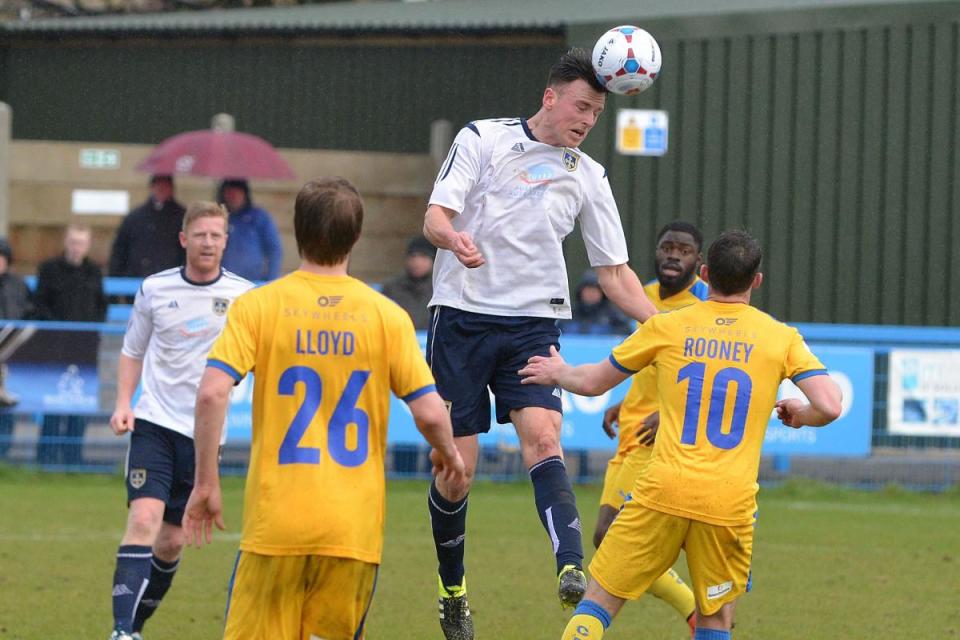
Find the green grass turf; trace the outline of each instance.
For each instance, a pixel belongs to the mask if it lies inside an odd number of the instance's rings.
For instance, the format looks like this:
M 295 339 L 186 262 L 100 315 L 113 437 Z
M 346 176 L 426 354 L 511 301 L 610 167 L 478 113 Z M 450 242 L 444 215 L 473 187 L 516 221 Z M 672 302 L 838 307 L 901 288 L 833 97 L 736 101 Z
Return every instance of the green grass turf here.
M 928 496 L 893 489 L 868 493 L 806 483 L 793 483 L 762 490 L 754 562 L 754 592 L 741 599 L 735 639 L 930 638 L 960 637 L 960 491 Z M 0 639 L 107 638 L 110 626 L 110 589 L 114 555 L 125 522 L 124 491 L 120 477 L 50 475 L 0 468 Z M 469 591 L 479 639 L 558 639 L 568 617 L 557 605 L 550 546 L 532 507 L 532 494 L 528 485 L 481 483 L 475 487 L 471 500 L 467 545 Z M 425 503 L 426 482 L 396 481 L 389 483 L 386 549 L 375 600 L 369 618 L 368 639 L 436 639 L 435 564 Z M 225 490 L 228 531 L 204 549 L 188 549 L 170 594 L 146 628 L 148 640 L 193 640 L 219 637 L 227 584 L 237 546 L 242 486 L 238 479 L 226 479 Z M 668 606 L 649 596 L 626 605 L 606 638 L 686 638 L 685 625 Z M 585 532 L 592 531 L 599 488 L 577 487 Z

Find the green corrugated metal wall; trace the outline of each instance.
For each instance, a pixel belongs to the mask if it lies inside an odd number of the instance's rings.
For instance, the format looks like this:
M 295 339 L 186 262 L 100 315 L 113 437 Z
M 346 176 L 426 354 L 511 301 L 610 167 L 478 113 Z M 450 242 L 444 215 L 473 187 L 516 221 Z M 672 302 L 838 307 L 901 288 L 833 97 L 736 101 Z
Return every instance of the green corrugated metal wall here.
M 665 67 L 654 89 L 637 98 L 613 98 L 586 149 L 607 165 L 628 232 L 634 269 L 650 278 L 655 231 L 670 219 L 685 218 L 702 226 L 708 242 L 725 228 L 745 227 L 763 242 L 766 282 L 754 300 L 773 315 L 789 321 L 931 325 L 960 325 L 960 121 L 960 27 L 957 19 L 924 22 L 922 13 L 911 23 L 850 29 L 836 28 L 802 32 L 686 38 L 659 35 Z M 670 150 L 664 158 L 629 158 L 612 152 L 617 108 L 664 108 L 670 115 Z M 578 240 L 569 242 L 573 278 L 585 263 Z M 598 27 L 572 39 L 586 42 L 604 29 Z
M 644 277 L 651 277 L 654 231 L 670 219 L 685 218 L 701 224 L 709 240 L 726 227 L 745 226 L 764 244 L 766 283 L 755 299 L 761 307 L 788 321 L 960 326 L 960 115 L 960 2 L 904 5 L 873 10 L 775 11 L 747 16 L 638 21 L 654 33 L 662 45 L 665 65 L 656 87 L 638 98 L 610 98 L 607 113 L 584 147 L 608 167 L 630 240 L 633 267 Z M 561 38 L 536 35 L 510 41 L 431 39 L 371 43 L 366 39 L 245 41 L 13 41 L 0 63 L 0 92 L 14 107 L 14 137 L 150 143 L 182 130 L 207 127 L 211 114 L 225 110 L 237 116 L 238 126 L 286 147 L 426 152 L 428 124 L 439 117 L 460 124 L 473 118 L 531 114 L 539 102 L 545 70 L 564 46 Z M 664 158 L 625 158 L 612 152 L 616 107 L 663 108 L 670 113 L 670 151 Z M 568 41 L 589 45 L 609 25 L 571 27 Z M 579 238 L 568 243 L 573 281 L 586 263 Z
M 562 38 L 537 37 L 535 43 L 513 46 L 476 44 L 441 46 L 372 45 L 346 39 L 324 44 L 282 41 L 247 44 L 228 41 L 201 43 L 186 41 L 99 41 L 87 44 L 19 43 L 8 50 L 6 93 L 14 111 L 14 138 L 154 143 L 181 131 L 208 127 L 212 115 L 223 110 L 236 116 L 238 129 L 261 135 L 279 147 L 425 152 L 429 149 L 429 122 L 444 116 L 459 126 L 470 119 L 514 114 L 518 106 L 537 101 L 548 66 L 564 46 Z

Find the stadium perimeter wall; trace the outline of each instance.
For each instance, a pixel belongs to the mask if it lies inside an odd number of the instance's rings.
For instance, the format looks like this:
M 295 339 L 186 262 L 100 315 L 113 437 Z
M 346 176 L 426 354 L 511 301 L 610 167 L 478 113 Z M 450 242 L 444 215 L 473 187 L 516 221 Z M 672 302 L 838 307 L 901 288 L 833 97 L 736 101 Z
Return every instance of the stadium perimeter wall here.
M 824 429 L 787 430 L 772 418 L 766 434 L 759 479 L 776 482 L 793 477 L 808 477 L 843 484 L 875 487 L 894 482 L 913 488 L 940 490 L 960 483 L 960 435 L 957 414 L 960 386 L 944 377 L 937 378 L 937 370 L 960 359 L 960 329 L 809 324 L 798 326 L 844 390 L 844 410 L 837 422 Z M 32 322 L 38 333 L 9 360 L 8 390 L 20 397 L 20 404 L 3 412 L 14 415 L 14 429 L 0 430 L 0 463 L 35 465 L 50 471 L 112 471 L 122 462 L 127 440 L 114 437 L 105 421 L 115 401 L 116 358 L 122 341 L 124 324 Z M 626 392 L 626 384 L 595 399 L 564 394 L 563 442 L 571 472 L 582 481 L 600 478 L 615 445 L 599 430 L 603 410 Z M 388 469 L 397 474 L 429 474 L 428 451 L 401 402 L 393 401 L 388 446 Z M 484 438 L 479 474 L 494 478 L 516 478 L 526 475 L 515 434 L 509 425 L 493 425 Z M 247 463 L 251 424 L 252 386 L 248 378 L 234 391 L 228 415 L 229 438 L 223 462 L 234 473 L 242 473 Z M 591 362 L 604 357 L 620 338 L 613 336 L 566 336 L 562 340 L 565 355 L 573 363 Z M 78 414 L 87 415 L 91 419 L 84 435 L 41 432 L 42 414 Z M 100 332 L 100 350 L 95 362 L 81 352 L 70 354 L 80 332 Z M 781 392 L 791 394 L 789 383 Z
M 32 274 L 39 262 L 62 251 L 63 226 L 73 220 L 91 224 L 95 234 L 91 258 L 102 266 L 107 263 L 115 230 L 124 217 L 120 215 L 71 215 L 71 197 L 76 188 L 128 191 L 131 206 L 138 206 L 148 197 L 147 175 L 133 169 L 152 150 L 152 145 L 17 140 L 11 146 L 10 233 L 15 255 L 15 271 Z M 293 231 L 293 203 L 300 186 L 309 179 L 324 175 L 341 175 L 353 181 L 364 196 L 366 208 L 363 235 L 354 252 L 351 264 L 351 274 L 368 281 L 381 282 L 401 269 L 408 237 L 420 231 L 426 202 L 435 173 L 433 162 L 426 154 L 282 149 L 280 154 L 290 163 L 298 180 L 280 182 L 252 181 L 254 202 L 272 212 L 284 244 L 284 271 L 294 270 L 299 263 Z M 213 198 L 217 180 L 182 176 L 177 179 L 177 198 L 185 204 L 192 200 Z M 119 153 L 120 165 L 113 169 L 93 169 L 80 166 L 79 158 L 84 149 L 110 149 Z

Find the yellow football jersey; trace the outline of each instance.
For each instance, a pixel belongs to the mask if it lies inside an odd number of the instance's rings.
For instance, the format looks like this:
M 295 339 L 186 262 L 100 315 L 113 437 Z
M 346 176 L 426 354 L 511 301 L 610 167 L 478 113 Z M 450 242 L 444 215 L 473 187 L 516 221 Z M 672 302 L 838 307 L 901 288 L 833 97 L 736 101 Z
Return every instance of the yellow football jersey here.
M 380 563 L 385 506 L 384 468 L 390 392 L 407 402 L 435 389 L 434 380 L 422 354 L 410 318 L 399 306 L 352 277 L 319 275 L 298 271 L 239 297 L 230 308 L 226 327 L 208 356 L 208 366 L 219 367 L 239 380 L 248 372 L 255 371 L 251 454 L 245 490 L 241 550 L 267 555 L 327 555 Z
M 639 479 L 632 496 L 640 503 L 653 509 L 722 526 L 752 522 L 756 509 L 757 478 L 761 448 L 781 380 L 788 377 L 795 381 L 814 375 L 827 374 L 823 364 L 811 353 L 797 330 L 746 304 L 706 301 L 648 319 L 635 333 L 613 350 L 610 361 L 622 370 L 633 372 L 652 364 L 656 372 L 660 426 L 646 475 Z
M 656 371 L 650 366 L 633 375 L 631 385 L 622 403 L 618 420 L 620 426 L 617 451 L 614 457 L 621 459 L 634 450 L 640 447 L 636 433 L 644 418 L 657 410 Z M 706 299 L 708 286 L 695 276 L 689 287 L 678 293 L 665 299 L 661 298 L 659 281 L 655 280 L 645 285 L 644 289 L 649 299 L 659 311 L 672 311 Z

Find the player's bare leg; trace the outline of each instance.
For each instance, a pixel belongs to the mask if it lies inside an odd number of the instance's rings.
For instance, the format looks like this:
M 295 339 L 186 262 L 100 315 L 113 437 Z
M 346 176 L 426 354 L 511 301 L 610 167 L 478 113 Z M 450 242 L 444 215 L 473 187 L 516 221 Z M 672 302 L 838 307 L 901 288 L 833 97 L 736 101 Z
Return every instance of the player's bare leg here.
M 438 571 L 440 624 L 446 640 L 474 640 L 474 629 L 467 599 L 464 562 L 466 525 L 467 499 L 477 465 L 479 446 L 477 435 L 454 438 L 466 468 L 466 483 L 451 486 L 441 475 L 435 478 L 429 492 L 428 506 L 439 565 Z
M 527 407 L 509 412 L 521 443 L 521 453 L 533 484 L 538 515 L 552 543 L 555 556 L 558 579 L 558 595 L 563 607 L 574 607 L 582 599 L 587 580 L 582 570 L 583 555 L 580 520 L 571 483 L 566 472 L 560 445 L 560 432 L 562 417 L 559 412 L 541 407 Z
M 734 621 L 734 617 L 737 601 L 725 603 L 717 612 L 707 616 L 697 606 L 697 620 L 694 640 L 730 640 Z
M 598 513 L 597 521 L 593 537 L 593 544 L 595 548 L 599 548 L 600 544 L 606 533 L 619 511 L 610 505 L 601 504 Z
M 583 600 L 578 604 L 573 616 L 568 623 L 563 633 L 562 640 L 597 640 L 603 637 L 605 631 L 624 604 L 624 600 L 609 593 L 593 579 L 588 585 Z
M 670 569 L 661 576 L 655 580 L 648 590 L 650 594 L 664 601 L 676 610 L 686 621 L 693 635 L 696 624 L 696 617 L 694 597 L 691 590 L 673 569 Z M 609 528 L 620 511 L 607 504 L 601 504 L 594 533 L 593 542 L 595 549 L 599 547 Z

